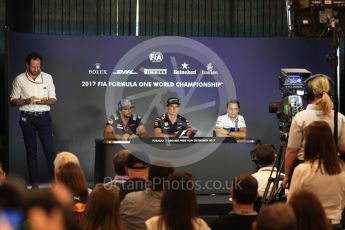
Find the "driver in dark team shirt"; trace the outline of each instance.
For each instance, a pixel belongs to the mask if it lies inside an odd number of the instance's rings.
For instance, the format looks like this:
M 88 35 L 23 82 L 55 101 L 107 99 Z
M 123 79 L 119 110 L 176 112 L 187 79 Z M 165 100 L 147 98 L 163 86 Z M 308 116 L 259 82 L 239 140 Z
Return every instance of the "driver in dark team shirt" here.
M 154 125 L 154 137 L 177 137 L 177 134 L 181 131 L 186 130 L 185 136 L 190 136 L 192 133 L 192 129 L 188 120 L 182 116 L 178 114 L 180 109 L 180 101 L 177 97 L 172 97 L 167 100 L 166 107 L 167 113 L 162 114 L 161 116 L 156 118 Z
M 110 116 L 107 121 L 104 131 L 104 138 L 109 139 L 127 140 L 139 137 L 147 137 L 147 130 L 143 124 L 141 118 L 138 114 L 132 112 L 134 107 L 128 99 L 122 99 L 118 104 L 118 109 L 115 114 Z

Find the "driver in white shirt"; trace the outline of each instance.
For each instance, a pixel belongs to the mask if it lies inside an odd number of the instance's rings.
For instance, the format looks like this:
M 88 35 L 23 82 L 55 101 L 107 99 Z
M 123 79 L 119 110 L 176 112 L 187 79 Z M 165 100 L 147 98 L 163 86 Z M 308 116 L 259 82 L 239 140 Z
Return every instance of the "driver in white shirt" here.
M 235 100 L 230 100 L 227 104 L 227 113 L 218 117 L 215 128 L 215 133 L 217 137 L 225 137 L 242 138 L 246 138 L 246 126 L 245 121 L 242 115 L 239 114 L 240 110 L 240 105 L 239 101 Z

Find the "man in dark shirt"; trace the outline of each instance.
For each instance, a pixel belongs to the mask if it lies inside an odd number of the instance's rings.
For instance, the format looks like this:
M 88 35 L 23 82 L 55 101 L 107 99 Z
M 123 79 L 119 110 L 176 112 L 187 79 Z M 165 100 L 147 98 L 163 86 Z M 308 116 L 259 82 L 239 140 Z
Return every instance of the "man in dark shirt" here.
M 157 137 L 177 137 L 177 134 L 181 131 L 186 130 L 185 135 L 185 136 L 189 136 L 192 134 L 192 130 L 188 120 L 182 116 L 178 114 L 180 109 L 180 103 L 179 99 L 175 97 L 170 97 L 167 101 L 166 105 L 167 113 L 165 113 L 159 117 L 156 118 L 154 125 L 154 136 Z
M 127 140 L 139 137 L 147 137 L 147 131 L 145 127 L 142 122 L 141 118 L 137 113 L 132 113 L 132 109 L 134 108 L 129 100 L 123 98 L 118 104 L 118 111 L 113 115 L 109 117 L 104 130 L 104 138 L 111 139 Z
M 231 194 L 233 209 L 228 215 L 215 221 L 210 225 L 211 229 L 216 230 L 232 229 L 241 230 L 250 230 L 253 222 L 257 219 L 258 213 L 254 209 L 254 203 L 257 197 L 258 184 L 255 178 L 249 174 L 241 174 L 235 178 L 234 182 L 232 186 Z
M 149 159 L 147 155 L 143 152 L 137 151 L 133 151 L 135 152 L 129 153 L 129 154 L 126 161 L 126 166 L 125 168 L 128 179 L 125 183 L 121 184 L 118 184 L 120 190 L 119 190 L 121 202 L 123 200 L 128 193 L 136 191 L 142 191 L 146 189 L 146 182 L 148 178 L 149 166 Z

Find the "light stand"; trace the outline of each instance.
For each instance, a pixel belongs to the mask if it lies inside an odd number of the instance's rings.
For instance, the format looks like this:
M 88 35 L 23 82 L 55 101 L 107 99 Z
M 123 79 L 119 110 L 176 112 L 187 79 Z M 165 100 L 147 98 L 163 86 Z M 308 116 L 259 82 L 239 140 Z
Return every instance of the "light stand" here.
M 339 112 L 338 103 L 338 91 L 337 93 L 338 85 L 338 58 L 337 51 L 339 47 L 339 39 L 341 35 L 342 37 L 342 33 L 341 29 L 336 26 L 335 20 L 336 19 L 332 18 L 327 28 L 332 31 L 332 52 L 329 58 L 331 62 L 332 66 L 332 72 L 334 80 L 333 90 L 334 112 L 334 139 L 337 147 L 338 141 L 338 110 Z
M 338 58 L 337 51 L 339 47 L 339 38 L 345 36 L 341 28 L 345 28 L 345 19 L 344 15 L 345 11 L 345 1 L 339 2 L 337 3 L 333 1 L 329 3 L 321 4 L 321 1 L 287 0 L 288 12 L 288 16 L 291 20 L 289 27 L 289 35 L 293 37 L 299 36 L 316 37 L 322 37 L 331 36 L 332 38 L 331 42 L 332 48 L 331 54 L 327 55 L 327 61 L 330 61 L 332 66 L 333 88 L 334 116 L 334 139 L 337 145 L 338 125 L 338 113 L 339 109 L 338 104 L 338 88 L 339 84 L 338 73 Z
M 333 82 L 333 87 L 334 117 L 334 138 L 336 146 L 337 146 L 338 142 L 338 110 L 339 112 L 338 103 L 338 93 L 337 91 L 339 83 L 338 82 L 338 57 L 337 53 L 339 46 L 339 40 L 342 35 L 343 37 L 343 33 L 341 29 L 342 28 L 337 27 L 336 24 L 336 20 L 333 16 L 331 17 L 330 17 L 328 22 L 326 26 L 320 36 L 320 37 L 324 37 L 325 36 L 329 33 L 331 32 L 332 38 L 332 51 L 330 55 L 328 55 L 327 60 L 331 61 L 332 69 L 332 73 L 334 81 Z

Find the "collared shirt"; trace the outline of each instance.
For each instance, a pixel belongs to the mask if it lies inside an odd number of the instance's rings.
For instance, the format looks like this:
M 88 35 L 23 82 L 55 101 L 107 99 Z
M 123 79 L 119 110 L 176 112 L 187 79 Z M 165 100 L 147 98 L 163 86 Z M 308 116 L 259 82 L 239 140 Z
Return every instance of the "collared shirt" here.
M 331 115 L 327 115 L 321 110 L 321 106 L 313 104 L 308 104 L 306 109 L 296 114 L 291 123 L 287 147 L 296 149 L 300 149 L 299 150 L 297 157 L 300 160 L 304 160 L 304 148 L 305 144 L 304 131 L 307 126 L 314 121 L 324 121 L 328 123 L 331 128 L 333 134 L 334 128 L 334 111 L 331 111 Z M 342 113 L 338 113 L 338 145 L 345 144 L 345 117 Z
M 258 183 L 258 193 L 259 197 L 263 197 L 263 195 L 267 186 L 268 180 L 272 170 L 272 167 L 270 166 L 268 167 L 263 167 L 259 169 L 257 173 L 252 174 L 253 177 L 255 177 Z M 277 173 L 277 169 L 274 167 L 272 175 L 273 178 L 275 178 Z M 273 184 L 273 182 L 270 187 L 269 192 L 271 191 Z M 282 172 L 280 175 L 284 176 L 284 174 Z M 280 186 L 281 182 L 281 180 L 279 183 Z
M 324 168 L 322 174 L 318 167 L 318 162 L 310 163 L 312 162 L 305 162 L 298 165 L 295 169 L 292 178 L 288 196 L 288 203 L 293 194 L 300 189 L 304 189 L 312 192 L 319 198 L 321 203 L 325 210 L 328 219 L 332 220 L 332 224 L 339 223 L 341 219 L 343 210 L 345 205 L 345 169 L 340 174 L 334 175 L 326 175 Z
M 45 98 L 49 99 L 53 98 L 56 99 L 55 88 L 52 77 L 51 75 L 44 72 L 40 73 L 34 81 L 26 72 L 17 76 L 14 80 L 12 86 L 12 91 L 10 96 L 10 100 L 19 99 L 26 99 L 34 96 L 38 98 Z M 41 112 L 50 110 L 50 105 L 31 104 L 26 105 L 19 106 L 19 110 L 22 111 Z
M 138 114 L 134 113 L 131 115 L 128 121 L 126 127 L 122 120 L 119 113 L 117 111 L 117 113 L 109 117 L 107 123 L 113 126 L 113 132 L 116 134 L 120 134 L 122 135 L 127 133 L 128 134 L 137 134 L 137 128 L 142 125 L 141 118 Z
M 161 194 L 155 192 L 148 188 L 144 191 L 133 192 L 126 195 L 126 196 L 122 202 L 120 208 L 120 214 L 121 218 L 125 223 L 128 230 L 140 230 L 145 229 L 145 221 L 150 218 L 154 216 L 159 215 L 161 199 Z
M 242 128 L 246 127 L 245 121 L 243 116 L 242 115 L 238 115 L 236 119 L 232 120 L 230 118 L 228 115 L 229 114 L 225 114 L 217 117 L 216 128 L 222 128 L 230 132 L 238 132 L 240 128 Z
M 173 125 L 168 116 L 168 114 L 164 114 L 160 117 L 157 117 L 154 124 L 154 128 L 160 128 L 164 134 L 174 134 L 182 130 L 187 130 L 185 129 L 191 128 L 189 121 L 187 119 L 180 115 L 177 115 L 177 119 L 175 123 Z

